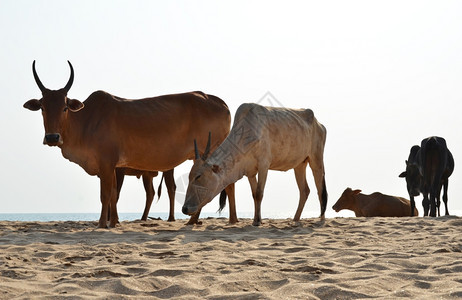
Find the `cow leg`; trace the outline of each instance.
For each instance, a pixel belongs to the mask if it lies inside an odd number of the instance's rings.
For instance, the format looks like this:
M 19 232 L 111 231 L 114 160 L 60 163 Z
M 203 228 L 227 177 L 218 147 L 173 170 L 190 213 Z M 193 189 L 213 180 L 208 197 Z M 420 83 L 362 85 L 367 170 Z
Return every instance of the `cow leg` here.
M 169 207 L 169 216 L 167 222 L 171 222 L 175 221 L 174 213 L 175 199 L 176 186 L 174 178 L 174 169 L 172 169 L 165 172 L 164 173 L 165 179 L 165 183 L 166 185 L 169 198 L 169 202 L 170 206 Z
M 261 221 L 261 215 L 259 211 L 257 211 L 256 197 L 257 183 L 256 175 L 254 176 L 248 177 L 248 179 L 251 189 L 252 195 L 254 202 L 254 216 L 253 225 L 256 226 L 257 226 L 260 225 Z M 257 220 L 260 220 L 260 223 L 257 225 L 256 224 Z
M 267 177 L 268 169 L 257 172 L 259 173 L 258 174 L 258 181 L 256 177 L 257 176 L 249 177 L 249 182 L 251 186 L 253 198 L 254 198 L 254 204 L 255 210 L 254 215 L 253 226 L 257 226 L 261 225 L 262 221 L 261 216 L 261 204 L 262 200 Z
M 100 175 L 100 188 L 102 207 L 101 214 L 99 222 L 98 227 L 103 228 L 107 228 L 108 213 L 110 208 L 110 219 L 109 227 L 115 227 L 118 222 L 118 216 L 116 204 L 117 200 L 116 198 L 117 190 L 116 173 L 114 167 L 110 171 L 102 172 Z
M 424 216 L 429 216 L 430 206 L 430 202 L 427 197 L 424 196 L 424 199 L 422 201 L 422 205 L 424 209 Z
M 436 197 L 435 193 L 432 188 L 430 195 L 430 216 L 432 217 L 436 217 Z
M 435 206 L 435 203 L 433 202 L 432 193 L 428 191 L 427 190 L 424 194 L 424 197 L 422 201 L 422 204 L 424 208 L 424 215 L 427 216 L 436 216 L 434 215 L 433 214 L 433 210 Z
M 189 220 L 186 224 L 187 225 L 194 225 L 196 224 L 199 225 L 203 223 L 200 221 L 198 221 L 200 215 L 201 209 L 199 209 L 196 213 L 191 216 Z
M 448 188 L 448 179 L 445 179 L 443 183 L 443 201 L 445 205 L 445 215 L 449 215 L 447 201 L 448 203 L 448 198 L 447 194 Z
M 155 195 L 155 192 L 153 184 L 153 176 L 149 175 L 146 173 L 142 175 L 142 177 L 143 183 L 146 194 L 146 200 L 145 207 L 141 220 L 146 221 Z
M 298 207 L 296 213 L 294 217 L 294 221 L 297 222 L 299 221 L 305 204 L 310 192 L 306 179 L 306 171 L 307 163 L 305 162 L 294 168 L 294 171 L 296 180 L 299 190 L 300 195 Z
M 411 217 L 414 216 L 415 204 L 414 196 L 410 195 L 410 202 L 411 210 L 410 215 Z
M 325 171 L 323 162 L 322 158 L 318 158 L 312 159 L 310 157 L 309 163 L 311 168 L 315 183 L 320 204 L 320 217 L 323 221 L 325 217 L 325 213 L 327 206 L 327 201 L 328 197 L 326 185 L 325 180 Z
M 124 180 L 124 175 L 125 177 L 124 170 L 121 168 L 117 168 L 116 171 L 116 180 L 117 188 L 116 197 L 116 201 L 118 201 L 120 194 L 121 188 L 123 184 Z
M 436 201 L 433 197 L 432 200 L 430 202 L 430 216 L 432 217 L 436 217 Z
M 116 199 L 116 203 L 118 203 L 118 200 L 120 196 L 121 187 L 122 187 L 124 180 L 125 173 L 123 168 L 116 168 L 116 180 L 117 186 Z M 108 216 L 107 220 L 110 220 L 110 207 L 108 210 Z
M 236 214 L 235 195 L 235 185 L 234 183 L 229 185 L 225 188 L 225 191 L 228 197 L 229 207 L 229 222 L 230 224 L 234 224 L 238 222 L 237 213 Z
M 424 209 L 424 216 L 429 216 L 430 206 L 429 193 L 427 189 L 424 189 L 423 196 L 422 205 Z
M 441 215 L 440 216 L 440 211 L 441 199 L 440 201 L 441 193 L 441 185 L 438 185 L 438 189 L 436 191 L 436 212 L 439 218 Z
M 439 218 L 440 214 L 440 204 L 441 202 L 439 198 L 436 199 L 436 205 L 437 215 Z

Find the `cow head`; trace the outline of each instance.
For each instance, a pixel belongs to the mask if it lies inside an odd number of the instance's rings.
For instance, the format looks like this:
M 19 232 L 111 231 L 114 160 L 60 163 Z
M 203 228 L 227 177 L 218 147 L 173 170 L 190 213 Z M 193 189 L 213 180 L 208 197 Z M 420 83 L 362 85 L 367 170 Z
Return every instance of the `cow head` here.
M 85 106 L 81 101 L 67 98 L 67 94 L 72 85 L 74 77 L 74 72 L 71 64 L 68 60 L 71 72 L 69 80 L 64 88 L 57 90 L 52 90 L 48 89 L 43 85 L 38 76 L 35 67 L 35 60 L 33 63 L 33 75 L 38 86 L 42 93 L 42 97 L 40 100 L 34 99 L 27 101 L 23 106 L 23 107 L 33 111 L 42 110 L 42 114 L 45 128 L 45 135 L 43 143 L 50 146 L 60 146 L 64 143 L 62 134 L 64 125 L 68 117 L 69 113 L 77 112 Z
M 352 188 L 347 188 L 342 194 L 341 196 L 333 206 L 332 208 L 337 212 L 338 212 L 343 209 L 348 209 L 352 210 L 354 207 L 355 200 L 355 196 L 359 194 L 362 191 L 358 189 L 354 190 L 350 189 Z
M 210 151 L 211 135 L 210 132 L 206 148 L 202 156 L 199 155 L 196 140 L 194 141 L 195 153 L 195 157 L 194 164 L 189 175 L 189 183 L 182 211 L 185 214 L 191 215 L 195 213 L 214 198 L 220 190 L 220 183 L 221 181 L 219 175 L 221 171 L 220 167 L 218 165 L 210 164 L 207 160 Z
M 421 146 L 415 145 L 411 148 L 408 160 L 405 161 L 406 166 L 406 170 L 398 176 L 406 179 L 407 187 L 410 196 L 417 196 L 420 194 L 423 181 L 422 174 L 420 167 L 421 154 L 420 152 Z
M 403 172 L 398 176 L 406 179 L 407 187 L 408 193 L 409 191 L 410 196 L 417 196 L 420 194 L 422 181 L 422 176 L 420 172 L 419 166 L 415 163 L 407 160 L 405 161 L 406 165 L 406 171 Z

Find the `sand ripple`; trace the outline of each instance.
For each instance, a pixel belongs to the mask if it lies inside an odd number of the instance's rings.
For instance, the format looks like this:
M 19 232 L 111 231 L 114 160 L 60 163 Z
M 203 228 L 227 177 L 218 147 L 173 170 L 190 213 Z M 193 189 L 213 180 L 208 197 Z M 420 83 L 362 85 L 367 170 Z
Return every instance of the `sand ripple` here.
M 258 228 L 251 226 L 252 220 L 243 219 L 236 225 L 228 225 L 225 219 L 207 219 L 199 226 L 185 226 L 182 220 L 171 223 L 157 220 L 125 222 L 113 230 L 96 229 L 96 222 L 0 222 L 0 299 L 47 299 L 51 298 L 96 299 L 116 298 L 157 299 L 179 298 L 184 299 L 365 299 L 373 298 L 454 299 L 462 297 L 462 217 L 443 217 L 438 218 L 349 218 L 327 219 L 321 222 L 316 219 L 303 219 L 297 227 L 289 220 L 264 220 L 264 224 Z

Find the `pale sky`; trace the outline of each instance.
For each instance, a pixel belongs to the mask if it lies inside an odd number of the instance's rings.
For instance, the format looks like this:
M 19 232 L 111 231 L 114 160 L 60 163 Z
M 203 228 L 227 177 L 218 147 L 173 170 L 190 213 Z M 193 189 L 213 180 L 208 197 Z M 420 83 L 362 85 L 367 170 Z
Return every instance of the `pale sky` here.
M 245 102 L 257 102 L 269 91 L 283 107 L 310 108 L 328 131 L 325 152 L 326 179 L 329 196 L 327 214 L 335 215 L 331 208 L 346 187 L 361 189 L 367 194 L 377 191 L 387 194 L 408 197 L 405 181 L 397 176 L 403 171 L 410 148 L 428 136 L 436 135 L 444 137 L 455 158 L 455 172 L 449 180 L 449 211 L 462 210 L 462 181 L 459 160 L 462 155 L 461 119 L 462 83 L 462 2 L 455 1 L 132 1 L 42 1 L 0 0 L 0 77 L 3 107 L 0 111 L 2 143 L 0 150 L 1 213 L 25 213 L 100 212 L 99 178 L 87 175 L 81 167 L 64 159 L 59 149 L 42 145 L 44 131 L 41 113 L 25 110 L 22 103 L 42 96 L 32 76 L 31 61 L 36 60 L 37 71 L 45 86 L 52 89 L 63 88 L 69 77 L 68 59 L 74 65 L 75 79 L 68 96 L 83 101 L 95 90 L 104 90 L 114 95 L 131 99 L 198 90 L 220 97 L 227 103 L 233 116 L 239 105 Z M 283 172 L 271 171 L 269 175 L 262 206 L 262 216 L 277 212 L 293 218 L 298 202 L 298 192 L 293 171 Z M 142 182 L 133 177 L 126 177 L 118 207 L 119 212 L 142 212 L 145 198 Z M 253 212 L 253 203 L 247 178 L 243 178 L 236 186 L 237 212 Z M 307 169 L 311 193 L 303 213 L 319 215 L 319 204 L 310 169 Z M 153 203 L 151 214 L 169 211 L 165 188 L 160 203 Z M 182 175 L 188 173 L 192 163 L 187 162 L 176 169 L 177 186 Z M 215 199 L 203 211 L 215 212 L 219 204 Z M 421 196 L 415 201 L 422 214 Z M 155 178 L 156 189 L 160 178 Z M 177 202 L 176 211 L 182 211 Z

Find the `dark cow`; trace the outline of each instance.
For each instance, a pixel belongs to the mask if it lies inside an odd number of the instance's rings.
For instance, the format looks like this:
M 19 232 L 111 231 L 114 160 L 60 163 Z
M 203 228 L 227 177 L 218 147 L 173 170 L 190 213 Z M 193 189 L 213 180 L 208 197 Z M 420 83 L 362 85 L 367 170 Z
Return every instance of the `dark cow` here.
M 448 187 L 448 180 L 454 169 L 454 160 L 452 154 L 447 147 L 445 139 L 440 137 L 433 136 L 422 140 L 420 147 L 416 145 L 412 147 L 406 165 L 406 170 L 398 176 L 406 179 L 407 185 L 411 203 L 411 214 L 415 204 L 414 197 L 422 193 L 424 197 L 422 203 L 424 210 L 424 216 L 440 216 L 440 198 L 441 188 L 444 187 L 443 196 L 443 201 L 445 205 L 445 215 L 449 215 L 447 203 L 448 199 L 447 193 Z
M 226 138 L 230 130 L 231 115 L 225 102 L 218 97 L 200 92 L 193 92 L 133 100 L 117 97 L 103 91 L 95 91 L 84 102 L 74 99 L 70 99 L 67 95 L 73 83 L 74 71 L 69 61 L 71 75 L 65 87 L 58 90 L 46 89 L 35 71 L 35 60 L 32 67 L 35 80 L 42 93 L 42 98 L 27 101 L 23 107 L 33 111 L 41 110 L 45 129 L 44 144 L 59 147 L 64 157 L 79 165 L 90 175 L 96 175 L 100 178 L 101 198 L 102 207 L 98 227 L 107 227 L 108 211 L 110 210 L 110 227 L 115 227 L 118 222 L 117 207 L 117 183 L 116 168 L 152 171 L 169 171 L 188 159 L 194 159 L 195 153 L 193 144 L 195 137 L 201 148 L 207 144 L 207 134 L 212 131 L 211 152 Z M 230 223 L 238 222 L 234 208 L 234 185 L 225 187 L 230 203 Z M 198 221 L 199 211 L 189 221 Z

